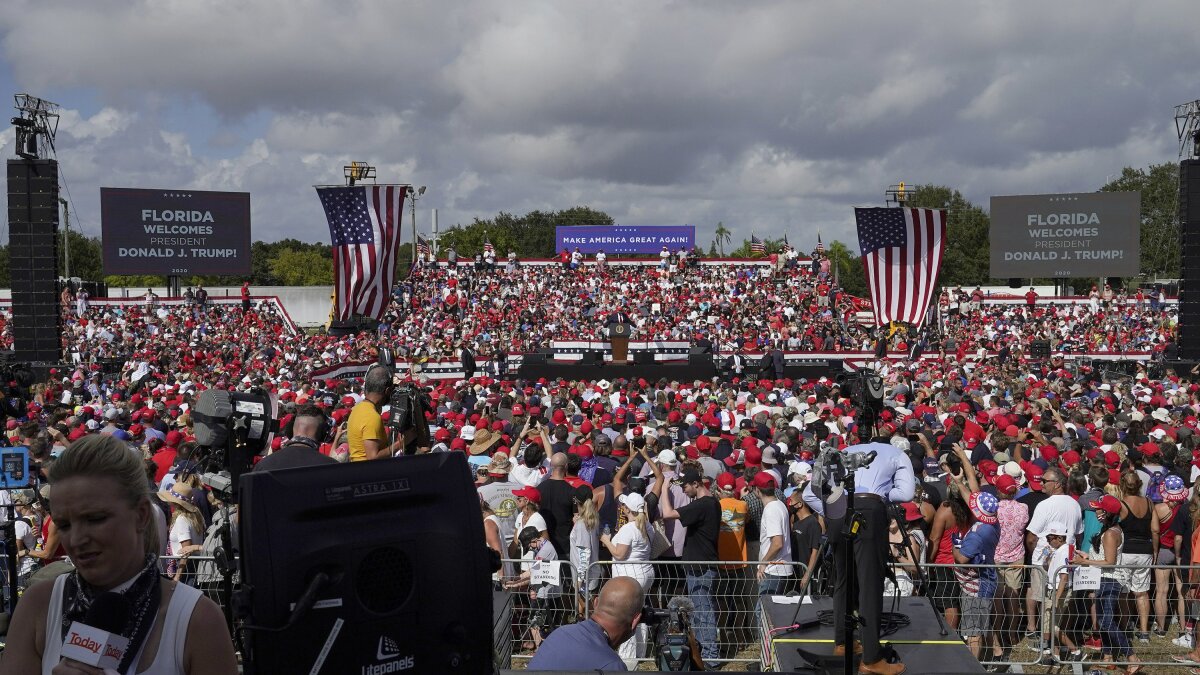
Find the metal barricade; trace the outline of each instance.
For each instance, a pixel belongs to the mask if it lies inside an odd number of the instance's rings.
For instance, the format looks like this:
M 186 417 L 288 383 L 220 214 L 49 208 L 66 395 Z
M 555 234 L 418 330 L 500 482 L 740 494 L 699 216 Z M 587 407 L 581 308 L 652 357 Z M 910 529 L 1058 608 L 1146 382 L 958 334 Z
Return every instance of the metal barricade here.
M 201 591 L 224 609 L 225 599 L 222 594 L 223 579 L 213 556 L 209 555 L 196 555 L 184 556 L 162 555 L 159 559 L 162 572 L 172 578 L 176 577 L 175 572 L 179 570 L 178 577 L 179 582 L 193 587 Z M 239 575 L 235 569 L 233 579 L 235 590 L 240 584 Z M 184 568 L 179 571 L 180 564 Z M 237 562 L 236 558 L 234 564 L 236 568 Z
M 1100 571 L 1098 587 L 1077 575 L 1078 566 L 1069 566 L 1070 587 L 1060 595 L 1055 591 L 1049 591 L 1057 601 L 1045 603 L 1042 652 L 1043 662 L 1081 662 L 1085 668 L 1108 665 L 1121 666 L 1139 665 L 1144 667 L 1142 672 L 1157 672 L 1176 667 L 1180 673 L 1187 667 L 1200 667 L 1200 661 L 1181 660 L 1194 650 L 1194 628 L 1188 627 L 1200 617 L 1200 602 L 1186 599 L 1188 575 L 1192 568 L 1182 565 L 1138 565 L 1121 563 L 1113 566 L 1089 567 Z
M 557 626 L 576 622 L 585 610 L 579 591 L 579 583 L 575 567 L 567 561 L 558 561 L 560 584 L 557 588 L 542 586 L 546 591 L 538 594 L 539 586 L 530 589 L 528 582 L 522 583 L 522 573 L 533 561 L 526 559 L 514 559 L 504 558 L 501 571 L 494 576 L 496 589 L 510 592 L 512 598 L 511 659 L 528 659 L 532 657 L 541 641 L 550 630 Z
M 885 611 L 888 595 L 927 597 L 933 609 L 942 615 L 948 627 L 958 632 L 968 646 L 977 649 L 980 663 L 989 666 L 1015 665 L 1028 666 L 1036 665 L 1040 656 L 1037 649 L 1031 649 L 1027 640 L 1026 599 L 1030 582 L 1036 568 L 1020 564 L 979 565 L 923 563 L 920 572 L 894 563 L 889 566 L 897 581 L 885 580 Z M 973 593 L 968 590 L 981 581 L 982 589 Z
M 759 663 L 761 656 L 762 634 L 758 610 L 759 594 L 782 595 L 799 592 L 806 577 L 806 567 L 801 563 L 724 562 L 652 561 L 629 563 L 614 561 L 599 561 L 589 566 L 601 580 L 594 592 L 584 594 L 585 616 L 590 614 L 592 602 L 601 585 L 615 575 L 633 577 L 647 590 L 647 603 L 655 609 L 667 609 L 673 597 L 687 598 L 694 608 L 690 614 L 691 627 L 706 663 Z M 618 651 L 632 669 L 633 662 L 653 662 L 653 637 L 650 628 L 641 629 Z M 767 568 L 786 567 L 791 574 L 777 576 L 778 569 Z

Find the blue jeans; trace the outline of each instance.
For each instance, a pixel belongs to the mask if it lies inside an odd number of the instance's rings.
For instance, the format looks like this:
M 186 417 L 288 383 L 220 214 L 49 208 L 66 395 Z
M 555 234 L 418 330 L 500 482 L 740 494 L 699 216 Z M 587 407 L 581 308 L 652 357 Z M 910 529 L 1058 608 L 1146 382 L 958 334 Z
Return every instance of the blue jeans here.
M 770 574 L 766 574 L 758 582 L 758 592 L 760 596 L 765 595 L 782 595 L 786 593 L 788 589 L 788 582 L 793 578 L 790 576 L 777 576 Z
M 712 595 L 717 576 L 716 569 L 711 567 L 703 568 L 690 567 L 686 573 L 686 581 L 688 594 L 695 607 L 692 613 L 692 627 L 695 637 L 701 648 L 701 655 L 706 663 L 713 664 L 720 656 L 717 640 L 716 620 Z
M 1120 584 L 1115 580 L 1103 577 L 1097 595 L 1097 616 L 1103 636 L 1103 653 L 1118 658 L 1133 654 L 1129 641 L 1116 616 L 1117 600 L 1121 590 Z

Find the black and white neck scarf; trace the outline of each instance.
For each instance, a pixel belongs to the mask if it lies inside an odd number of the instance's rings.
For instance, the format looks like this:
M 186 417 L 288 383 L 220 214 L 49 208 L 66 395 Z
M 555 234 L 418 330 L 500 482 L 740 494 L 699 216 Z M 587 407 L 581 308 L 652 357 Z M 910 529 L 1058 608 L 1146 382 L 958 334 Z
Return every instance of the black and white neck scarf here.
M 141 648 L 148 636 L 157 616 L 162 598 L 158 560 L 154 554 L 148 553 L 145 559 L 145 565 L 130 585 L 120 593 L 130 602 L 131 610 L 129 619 L 119 634 L 131 642 L 117 670 L 121 673 L 127 672 L 134 658 L 141 652 Z M 80 577 L 76 570 L 68 574 L 63 590 L 63 603 L 61 637 L 65 640 L 71 624 L 85 619 L 94 599 L 99 593 Z

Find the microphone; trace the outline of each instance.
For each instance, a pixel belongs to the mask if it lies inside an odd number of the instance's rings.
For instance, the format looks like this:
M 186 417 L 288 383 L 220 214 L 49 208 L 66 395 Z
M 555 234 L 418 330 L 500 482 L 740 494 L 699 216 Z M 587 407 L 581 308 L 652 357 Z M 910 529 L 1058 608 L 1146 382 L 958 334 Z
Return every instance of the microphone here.
M 93 602 L 83 622 L 76 621 L 72 623 L 63 644 L 61 655 L 64 660 L 70 660 L 99 668 L 116 670 L 124 657 L 130 641 L 118 634 L 128 621 L 131 611 L 131 606 L 127 598 L 117 593 L 108 592 L 100 595 Z
M 693 601 L 689 598 L 682 596 L 673 596 L 669 602 L 667 607 L 668 611 L 673 612 L 683 611 L 688 612 L 694 611 L 695 607 Z

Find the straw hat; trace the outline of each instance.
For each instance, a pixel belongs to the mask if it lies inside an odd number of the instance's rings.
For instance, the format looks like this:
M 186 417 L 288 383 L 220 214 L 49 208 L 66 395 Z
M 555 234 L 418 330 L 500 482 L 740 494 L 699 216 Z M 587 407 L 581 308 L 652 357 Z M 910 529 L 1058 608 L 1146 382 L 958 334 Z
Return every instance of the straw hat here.
M 185 483 L 175 483 L 170 490 L 165 490 L 158 493 L 159 498 L 166 502 L 174 504 L 197 514 L 199 510 L 191 499 L 193 488 Z
M 470 454 L 475 455 L 484 454 L 490 447 L 496 438 L 490 430 L 485 427 L 480 427 L 475 432 L 473 441 L 469 448 Z

